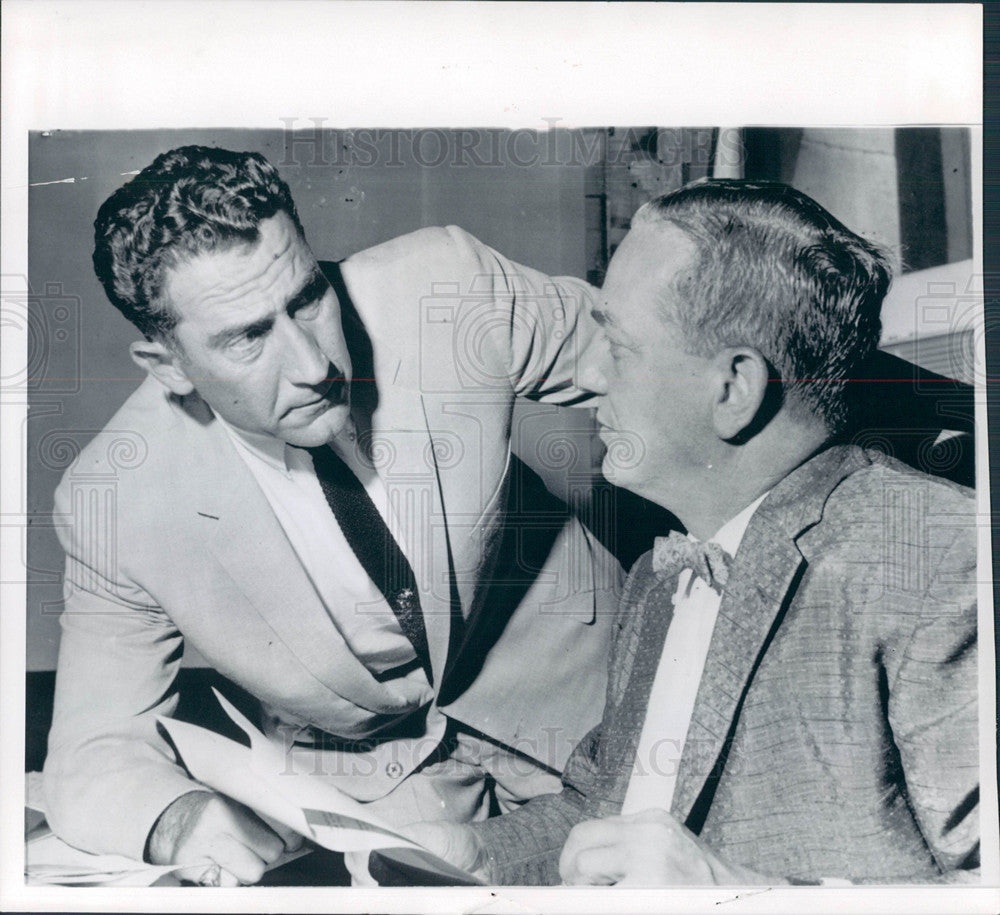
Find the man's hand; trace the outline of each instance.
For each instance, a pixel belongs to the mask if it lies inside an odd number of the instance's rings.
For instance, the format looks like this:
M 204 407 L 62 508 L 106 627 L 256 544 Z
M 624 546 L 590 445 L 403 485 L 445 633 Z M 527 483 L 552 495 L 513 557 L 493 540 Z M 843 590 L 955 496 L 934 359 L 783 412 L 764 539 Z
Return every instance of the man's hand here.
M 487 868 L 486 853 L 475 830 L 468 825 L 443 821 L 431 821 L 412 824 L 398 830 L 402 834 L 420 844 L 439 857 L 489 884 L 492 880 Z
M 281 827 L 280 833 L 263 821 L 249 809 L 223 796 L 204 790 L 195 790 L 176 799 L 159 817 L 149 839 L 148 856 L 151 863 L 193 865 L 176 873 L 180 878 L 200 882 L 210 882 L 214 885 L 230 886 L 254 884 L 260 879 L 268 865 L 272 864 L 285 850 L 293 851 L 302 844 L 302 837 Z
M 650 809 L 636 814 L 584 821 L 573 828 L 562 851 L 559 867 L 564 884 L 647 886 L 678 885 L 772 885 L 787 883 L 783 878 L 771 879 L 739 866 L 725 863 L 706 845 L 663 809 Z

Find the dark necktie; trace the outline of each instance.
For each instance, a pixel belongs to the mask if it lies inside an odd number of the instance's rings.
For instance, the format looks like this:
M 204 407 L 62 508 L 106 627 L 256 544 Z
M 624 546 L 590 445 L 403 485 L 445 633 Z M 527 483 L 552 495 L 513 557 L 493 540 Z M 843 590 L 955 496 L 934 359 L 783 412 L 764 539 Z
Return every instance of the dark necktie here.
M 710 541 L 705 542 L 690 539 L 677 531 L 673 531 L 666 537 L 656 537 L 654 543 L 652 565 L 653 571 L 662 578 L 672 578 L 685 568 L 690 569 L 716 591 L 721 593 L 728 581 L 730 565 L 733 559 L 720 545 Z
M 414 574 L 408 561 L 358 478 L 329 446 L 309 449 L 320 486 L 337 522 L 349 545 L 368 575 L 379 589 L 394 612 L 404 634 L 413 646 L 418 660 L 425 670 L 429 681 L 433 683 L 426 632 Z

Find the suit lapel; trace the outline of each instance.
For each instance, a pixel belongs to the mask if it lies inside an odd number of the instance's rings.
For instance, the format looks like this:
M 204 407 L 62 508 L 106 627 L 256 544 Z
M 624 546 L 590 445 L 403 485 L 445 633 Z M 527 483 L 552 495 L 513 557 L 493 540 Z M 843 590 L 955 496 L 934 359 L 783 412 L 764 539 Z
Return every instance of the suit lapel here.
M 615 761 L 606 760 L 602 768 L 611 778 L 601 795 L 617 804 L 617 813 L 621 808 L 635 764 L 635 756 L 644 724 L 652 688 L 673 614 L 672 600 L 677 584 L 677 575 L 663 580 L 651 570 L 651 552 L 637 559 L 623 587 L 619 619 L 610 664 L 607 703 L 602 735 L 602 751 L 616 755 Z
M 709 803 L 726 760 L 722 755 L 735 730 L 741 706 L 756 670 L 807 565 L 796 541 L 821 519 L 824 506 L 831 492 L 844 478 L 868 461 L 859 449 L 837 445 L 816 455 L 779 482 L 754 514 L 737 553 L 720 607 L 682 756 L 671 810 L 682 821 L 687 821 L 704 790 Z M 703 814 L 706 805 L 697 805 Z
M 792 540 L 776 540 L 776 532 L 768 524 L 759 524 L 747 532 L 731 572 L 730 583 L 721 602 L 681 759 L 671 810 L 680 820 L 686 820 L 721 754 L 736 719 L 747 688 L 788 594 L 804 561 Z M 745 567 L 739 562 L 743 555 L 767 556 L 767 564 Z
M 339 695 L 373 712 L 393 705 L 385 690 L 354 656 L 340 636 L 265 497 L 219 423 L 212 422 L 193 429 L 188 424 L 185 460 L 199 467 L 196 483 L 186 497 L 205 545 L 253 609 L 260 615 L 314 678 Z
M 449 646 L 454 565 L 451 560 L 437 454 L 454 452 L 462 444 L 446 440 L 449 433 L 429 425 L 418 372 L 419 340 L 383 333 L 373 342 L 365 320 L 385 318 L 378 310 L 367 315 L 361 310 L 365 303 L 384 303 L 386 293 L 380 287 L 381 274 L 366 261 L 352 258 L 338 265 L 323 263 L 322 267 L 340 299 L 344 329 L 354 364 L 355 381 L 352 385 L 352 404 L 372 422 L 363 442 L 385 487 L 392 507 L 390 529 L 409 561 L 416 578 L 435 684 L 440 684 Z

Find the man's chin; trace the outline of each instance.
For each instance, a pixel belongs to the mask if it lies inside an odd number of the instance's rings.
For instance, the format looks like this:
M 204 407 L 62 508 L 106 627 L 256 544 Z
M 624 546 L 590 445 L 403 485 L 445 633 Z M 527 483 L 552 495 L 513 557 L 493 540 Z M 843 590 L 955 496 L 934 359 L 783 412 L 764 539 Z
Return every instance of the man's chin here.
M 615 486 L 633 491 L 633 485 L 636 481 L 636 475 L 635 468 L 626 463 L 622 462 L 616 449 L 609 449 L 602 460 L 601 471 L 605 480 Z
M 284 438 L 287 443 L 296 447 L 305 448 L 319 447 L 328 443 L 346 426 L 350 418 L 350 409 L 349 404 L 338 404 L 330 407 L 308 424 L 285 431 Z
M 601 472 L 606 481 L 614 485 L 619 485 L 619 480 L 621 472 L 621 468 L 616 466 L 613 462 L 609 460 L 606 452 L 601 465 Z

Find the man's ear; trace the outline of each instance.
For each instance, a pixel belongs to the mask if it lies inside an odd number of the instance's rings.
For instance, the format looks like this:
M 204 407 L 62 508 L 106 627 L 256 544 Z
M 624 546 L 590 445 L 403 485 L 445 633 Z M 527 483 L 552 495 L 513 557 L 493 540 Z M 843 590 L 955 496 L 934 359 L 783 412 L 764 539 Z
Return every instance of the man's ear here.
M 137 341 L 130 345 L 130 356 L 136 364 L 158 380 L 168 391 L 179 396 L 185 396 L 193 393 L 194 387 L 181 365 L 178 354 L 170 346 L 158 339 Z
M 716 358 L 717 393 L 713 406 L 713 424 L 719 438 L 728 441 L 738 440 L 749 432 L 759 418 L 767 393 L 770 373 L 768 362 L 759 351 L 751 347 L 725 348 Z

